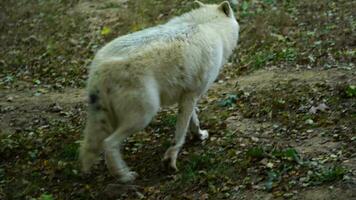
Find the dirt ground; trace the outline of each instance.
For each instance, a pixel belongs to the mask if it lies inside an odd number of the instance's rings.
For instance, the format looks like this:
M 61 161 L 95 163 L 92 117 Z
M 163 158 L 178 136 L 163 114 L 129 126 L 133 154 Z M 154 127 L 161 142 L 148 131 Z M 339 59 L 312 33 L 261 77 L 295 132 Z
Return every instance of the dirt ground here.
M 203 128 L 208 129 L 211 137 L 206 141 L 201 142 L 189 139 L 179 156 L 177 173 L 167 171 L 161 160 L 173 137 L 176 108 L 164 108 L 147 128 L 126 140 L 124 150 L 125 160 L 140 175 L 134 184 L 122 185 L 108 172 L 102 159 L 90 174 L 82 174 L 77 159 L 77 152 L 86 118 L 86 100 L 85 81 L 87 77 L 87 66 L 98 48 L 115 37 L 161 23 L 192 8 L 192 2 L 173 0 L 138 1 L 126 0 L 74 1 L 58 0 L 29 2 L 29 1 L 0 1 L 0 31 L 1 35 L 0 70 L 0 199 L 235 199 L 308 199 L 313 200 L 356 199 L 356 96 L 355 45 L 356 21 L 352 7 L 356 6 L 354 2 L 345 0 L 289 1 L 260 0 L 252 1 L 239 1 L 238 5 L 232 4 L 242 28 L 239 46 L 211 89 L 199 102 L 200 118 Z M 211 0 L 206 2 L 220 2 Z

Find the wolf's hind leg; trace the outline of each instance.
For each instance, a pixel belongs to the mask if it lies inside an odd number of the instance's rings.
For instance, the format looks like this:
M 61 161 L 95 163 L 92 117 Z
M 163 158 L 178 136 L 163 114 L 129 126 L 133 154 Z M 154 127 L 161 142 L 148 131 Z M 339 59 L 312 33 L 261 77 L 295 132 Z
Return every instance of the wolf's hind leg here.
M 195 138 L 199 138 L 200 140 L 204 140 L 208 138 L 209 136 L 208 131 L 206 130 L 202 130 L 201 131 L 198 116 L 197 114 L 198 110 L 199 109 L 195 108 L 192 113 L 191 120 L 190 118 L 189 130 L 192 135 L 193 133 L 193 137 Z
M 125 162 L 120 151 L 120 147 L 122 146 L 122 142 L 133 133 L 140 131 L 146 127 L 149 123 L 153 117 L 158 111 L 159 107 L 158 101 L 154 101 L 155 97 L 155 94 L 144 91 L 139 91 L 144 98 L 136 98 L 140 96 L 135 93 L 130 95 L 126 95 L 125 98 L 127 99 L 125 105 L 121 104 L 117 104 L 116 112 L 120 122 L 118 127 L 113 134 L 108 137 L 104 140 L 105 157 L 107 166 L 109 171 L 114 175 L 119 176 L 121 182 L 129 182 L 133 181 L 137 177 L 137 173 L 130 170 L 130 169 Z
M 97 116 L 93 116 L 93 114 L 89 113 L 88 119 L 84 132 L 84 139 L 80 147 L 79 158 L 81 162 L 83 171 L 88 173 L 91 167 L 96 162 L 97 162 L 100 152 L 102 149 L 102 143 L 104 139 L 108 136 L 111 131 L 111 127 L 103 127 L 104 124 L 103 124 L 97 120 Z
M 190 120 L 197 100 L 194 96 L 189 95 L 182 98 L 179 104 L 179 108 L 176 126 L 175 137 L 175 145 L 171 146 L 166 152 L 164 156 L 164 160 L 169 160 L 170 162 L 170 167 L 171 167 L 177 171 L 178 170 L 176 164 L 176 162 L 178 154 L 184 143 Z

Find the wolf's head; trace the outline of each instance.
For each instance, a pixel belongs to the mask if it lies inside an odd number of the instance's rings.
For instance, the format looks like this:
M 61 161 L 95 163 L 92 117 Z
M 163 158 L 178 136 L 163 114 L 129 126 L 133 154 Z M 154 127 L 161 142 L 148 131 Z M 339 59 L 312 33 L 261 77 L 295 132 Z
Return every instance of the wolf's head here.
M 190 23 L 199 24 L 218 23 L 222 21 L 228 22 L 231 26 L 230 28 L 234 29 L 238 34 L 239 30 L 239 25 L 235 17 L 233 10 L 230 5 L 231 4 L 227 1 L 223 1 L 222 3 L 218 4 L 205 4 L 201 2 L 196 0 L 194 3 L 196 8 L 189 12 L 184 14 L 181 16 L 174 18 L 171 21 L 167 22 L 171 24 L 180 23 Z
M 172 20 L 172 21 L 176 21 L 192 23 L 200 24 L 209 23 L 213 22 L 217 20 L 226 19 L 236 20 L 232 9 L 229 2 L 225 1 L 219 4 L 205 4 L 201 2 L 196 0 L 194 4 L 197 8 L 177 18 Z
M 208 21 L 212 19 L 211 17 L 217 17 L 220 15 L 221 18 L 223 14 L 224 17 L 229 17 L 234 18 L 234 14 L 229 2 L 227 1 L 225 1 L 219 4 L 205 4 L 197 0 L 195 0 L 194 3 L 198 8 L 196 9 L 196 13 L 203 12 L 206 16 L 206 12 L 208 12 L 210 17 L 211 18 L 206 18 L 202 21 Z

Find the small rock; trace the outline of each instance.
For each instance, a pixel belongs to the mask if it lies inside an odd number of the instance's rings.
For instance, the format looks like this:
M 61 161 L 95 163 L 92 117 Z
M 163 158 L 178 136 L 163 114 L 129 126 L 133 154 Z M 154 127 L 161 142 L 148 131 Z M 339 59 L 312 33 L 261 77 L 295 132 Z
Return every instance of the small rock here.
M 10 102 L 12 102 L 14 98 L 13 96 L 9 96 L 8 98 L 7 96 L 7 101 Z
M 63 108 L 58 104 L 56 103 L 49 106 L 50 108 L 48 109 L 52 112 L 59 112 L 63 110 Z
M 314 124 L 314 121 L 311 119 L 307 119 L 305 122 L 305 123 L 310 125 Z
M 294 194 L 292 193 L 285 193 L 284 192 L 283 197 L 288 198 L 292 197 Z
M 265 165 L 269 168 L 273 168 L 274 166 L 274 164 L 270 162 Z
M 14 106 L 7 106 L 3 108 L 0 108 L 0 112 L 2 113 L 3 112 L 10 112 L 16 110 L 16 107 Z
M 337 158 L 337 155 L 333 154 L 331 154 L 330 157 L 333 158 Z
M 252 136 L 251 139 L 252 141 L 257 142 L 259 141 L 259 138 Z
M 38 92 L 34 93 L 34 97 L 35 95 L 37 97 L 43 95 L 41 94 L 43 93 Z
M 328 109 L 330 108 L 324 103 L 322 103 L 317 106 L 318 107 L 313 106 L 309 109 L 309 113 L 314 114 L 315 114 L 319 111 L 322 111 L 323 112 L 327 110 Z
M 164 14 L 160 13 L 162 14 L 159 14 L 157 18 L 158 20 L 162 18 L 163 16 L 164 18 Z
M 145 197 L 143 194 L 137 191 L 135 193 L 138 199 L 144 199 Z

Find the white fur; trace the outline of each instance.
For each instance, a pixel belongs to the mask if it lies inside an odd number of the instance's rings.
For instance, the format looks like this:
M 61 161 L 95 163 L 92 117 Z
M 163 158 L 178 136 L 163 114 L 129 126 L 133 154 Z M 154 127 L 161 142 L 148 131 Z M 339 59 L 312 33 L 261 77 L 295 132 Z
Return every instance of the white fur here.
M 137 174 L 131 171 L 123 160 L 119 149 L 122 142 L 129 135 L 146 127 L 160 107 L 178 103 L 179 107 L 175 137 L 175 145 L 169 148 L 163 158 L 170 160 L 170 166 L 176 169 L 176 158 L 185 140 L 186 133 L 188 129 L 202 139 L 206 139 L 208 135 L 207 131 L 200 130 L 199 123 L 195 108 L 197 102 L 201 95 L 206 91 L 216 78 L 220 69 L 230 56 L 237 43 L 238 38 L 239 26 L 228 3 L 224 2 L 219 5 L 203 5 L 199 8 L 174 19 L 165 24 L 150 28 L 117 38 L 102 48 L 97 54 L 90 68 L 88 84 L 88 90 L 92 100 L 89 106 L 88 119 L 80 155 L 84 170 L 88 171 L 102 148 L 105 152 L 107 164 L 110 172 L 121 177 L 124 182 L 134 180 Z

